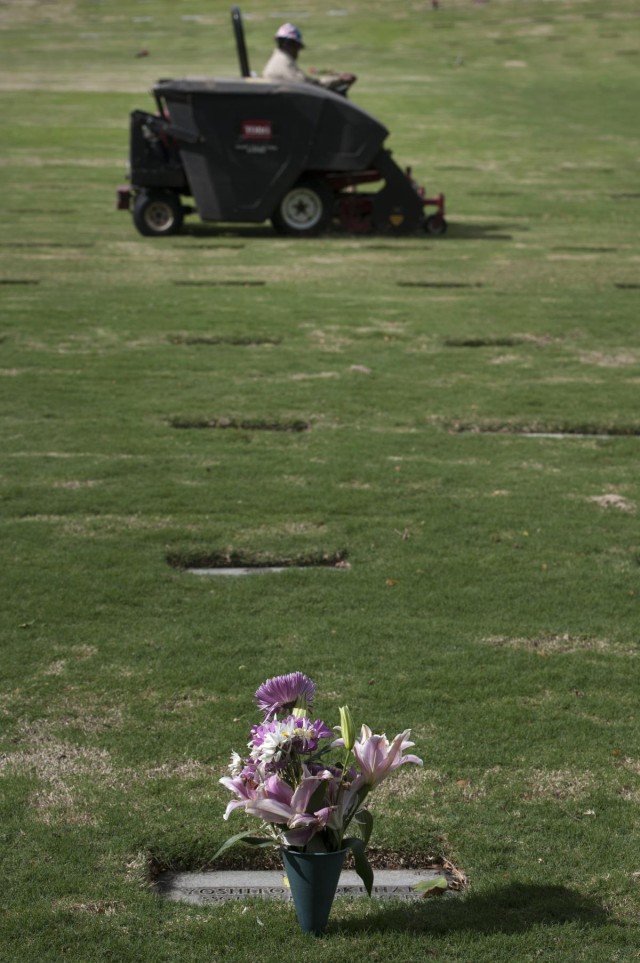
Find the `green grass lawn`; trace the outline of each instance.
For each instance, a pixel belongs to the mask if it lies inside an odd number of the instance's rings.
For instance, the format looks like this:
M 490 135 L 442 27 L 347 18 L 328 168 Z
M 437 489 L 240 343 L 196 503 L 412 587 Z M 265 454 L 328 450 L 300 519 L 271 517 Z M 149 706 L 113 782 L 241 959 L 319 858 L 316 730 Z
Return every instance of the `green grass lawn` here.
M 450 232 L 443 239 L 333 236 L 301 242 L 279 237 L 265 226 L 205 225 L 193 217 L 177 238 L 143 239 L 115 204 L 115 187 L 125 182 L 130 109 L 154 109 L 148 90 L 160 76 L 238 75 L 228 5 L 217 0 L 11 1 L 0 4 L 1 153 L 0 300 L 2 662 L 0 677 L 0 844 L 3 878 L 0 954 L 1 963 L 177 963 L 290 959 L 470 963 L 607 963 L 640 959 L 640 747 L 638 732 L 640 270 L 639 101 L 640 21 L 634 0 L 442 0 L 441 5 L 352 0 L 330 9 L 309 3 L 243 6 L 252 67 L 260 70 L 282 19 L 298 21 L 308 45 L 301 64 L 351 69 L 360 77 L 350 97 L 388 125 L 395 158 L 432 192 L 446 193 Z M 217 782 L 254 720 L 253 691 L 266 677 L 299 669 L 318 683 L 317 710 L 335 725 L 338 704 L 390 737 L 409 725 L 425 769 L 399 772 L 373 799 L 375 849 L 404 858 L 447 857 L 470 879 L 464 894 L 412 905 L 337 901 L 324 940 L 303 937 L 290 907 L 248 901 L 215 908 L 164 903 L 148 888 L 152 868 L 202 868 L 242 819 L 221 820 L 228 794 Z M 225 556 L 250 562 L 309 559 L 344 554 L 350 567 L 299 569 L 235 579 L 197 577 L 169 562 Z

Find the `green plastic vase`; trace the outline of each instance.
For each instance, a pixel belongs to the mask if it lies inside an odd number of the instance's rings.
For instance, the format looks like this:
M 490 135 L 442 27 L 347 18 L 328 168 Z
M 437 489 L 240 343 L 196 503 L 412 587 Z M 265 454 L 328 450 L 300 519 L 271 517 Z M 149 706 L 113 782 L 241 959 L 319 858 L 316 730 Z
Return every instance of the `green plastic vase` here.
M 320 935 L 325 931 L 338 884 L 347 849 L 328 853 L 301 853 L 286 849 L 282 849 L 283 859 L 299 924 L 304 932 Z

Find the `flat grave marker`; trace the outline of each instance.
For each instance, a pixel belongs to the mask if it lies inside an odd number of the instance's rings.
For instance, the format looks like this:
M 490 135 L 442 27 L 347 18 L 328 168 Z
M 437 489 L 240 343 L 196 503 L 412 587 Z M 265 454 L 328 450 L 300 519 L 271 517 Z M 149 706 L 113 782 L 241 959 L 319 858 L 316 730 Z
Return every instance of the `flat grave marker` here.
M 290 893 L 284 871 L 274 870 L 177 872 L 164 872 L 154 883 L 155 891 L 170 901 L 204 905 L 209 905 L 250 898 L 290 900 Z M 444 869 L 402 869 L 398 870 L 376 870 L 372 895 L 374 899 L 412 901 L 424 898 L 424 894 L 415 888 L 417 884 L 442 878 L 450 880 Z M 336 897 L 367 898 L 365 888 L 355 871 L 345 870 L 341 875 Z

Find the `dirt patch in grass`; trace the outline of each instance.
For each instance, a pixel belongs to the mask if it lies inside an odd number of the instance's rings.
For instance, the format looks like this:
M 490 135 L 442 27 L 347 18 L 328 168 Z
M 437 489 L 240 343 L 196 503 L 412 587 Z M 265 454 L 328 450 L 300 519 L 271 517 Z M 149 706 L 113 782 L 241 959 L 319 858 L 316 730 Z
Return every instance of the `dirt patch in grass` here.
M 35 213 L 39 215 L 64 216 L 72 216 L 79 212 L 75 209 L 44 208 L 35 206 L 30 208 L 16 208 L 8 209 L 8 214 L 31 215 Z M 0 83 L 0 89 L 10 89 L 4 86 Z M 18 87 L 14 89 L 24 89 Z
M 113 169 L 113 162 L 107 159 L 97 158 L 67 157 L 63 160 L 33 156 L 22 155 L 0 159 L 0 168 L 8 168 L 16 166 L 23 168 L 66 168 Z M 3 84 L 2 89 L 7 89 Z
M 100 486 L 103 482 L 99 480 L 92 480 L 89 479 L 85 480 L 74 480 L 58 481 L 54 483 L 52 487 L 57 489 L 74 490 L 78 490 Z
M 640 776 L 640 759 L 633 759 L 629 757 L 625 757 L 622 761 L 622 764 L 625 768 L 634 773 L 638 776 Z
M 72 2 L 63 2 L 59 0 L 55 4 L 51 3 L 43 4 L 42 0 L 4 0 L 2 6 L 3 10 L 0 14 L 0 25 L 14 27 L 24 24 L 28 25 L 58 22 L 67 24 L 73 21 L 76 14 L 76 4 Z M 42 6 L 46 8 L 43 13 Z
M 353 344 L 353 339 L 343 334 L 339 328 L 335 327 L 329 327 L 325 329 L 316 329 L 309 332 L 309 338 L 317 347 L 329 353 L 341 353 Z
M 246 248 L 246 244 L 242 243 L 221 243 L 203 244 L 196 244 L 190 246 L 192 250 L 220 251 L 233 250 L 243 250 Z
M 142 775 L 143 781 L 150 781 L 162 779 L 197 779 L 201 778 L 216 779 L 219 775 L 219 770 L 212 766 L 208 766 L 196 760 L 184 760 L 186 761 L 174 764 L 165 764 L 145 770 Z
M 501 355 L 491 359 L 490 364 L 495 365 L 508 364 L 521 362 L 525 359 L 517 355 L 511 354 L 507 354 L 505 355 Z
M 40 785 L 31 796 L 31 804 L 41 821 L 48 825 L 60 821 L 74 825 L 94 825 L 96 821 L 94 816 L 79 807 L 77 793 L 74 787 L 75 780 L 84 777 L 99 778 L 101 782 L 113 782 L 114 774 L 109 753 L 103 750 L 80 746 L 58 740 L 51 732 L 51 724 L 39 722 L 23 727 L 22 737 L 27 746 L 15 752 L 0 755 L 0 772 L 13 768 L 32 774 L 39 780 Z
M 369 491 L 373 489 L 371 483 L 357 480 L 354 479 L 348 482 L 342 482 L 338 484 L 338 488 L 343 489 L 353 490 L 360 491 Z
M 602 367 L 613 367 L 613 368 L 630 366 L 638 364 L 638 357 L 635 353 L 625 350 L 614 353 L 609 353 L 597 351 L 585 352 L 580 352 L 579 357 L 580 363 Z
M 371 335 L 383 337 L 385 341 L 400 338 L 405 335 L 407 326 L 404 322 L 396 322 L 388 320 L 382 320 L 377 323 L 364 325 L 360 325 L 353 329 L 355 334 L 365 337 Z
M 636 650 L 624 644 L 608 640 L 582 636 L 573 636 L 569 634 L 543 635 L 525 638 L 521 637 L 497 636 L 486 637 L 482 641 L 486 644 L 496 647 L 504 647 L 519 650 L 528 650 L 544 656 L 558 654 L 570 654 L 580 652 L 586 652 L 608 654 L 630 657 L 636 656 Z
M 301 381 L 336 378 L 341 377 L 336 371 L 323 371 L 322 372 L 312 373 L 301 372 L 292 374 L 287 376 L 287 380 L 294 381 Z
M 112 916 L 125 909 L 125 904 L 120 901 L 109 901 L 105 900 L 82 902 L 73 902 L 66 899 L 64 900 L 56 900 L 53 904 L 53 909 L 56 911 L 93 914 L 94 915 Z
M 443 778 L 438 772 L 417 767 L 406 767 L 402 767 L 401 778 L 390 778 L 377 787 L 375 795 L 375 802 L 382 804 L 394 799 L 406 800 L 410 798 L 425 784 L 442 784 Z
M 516 191 L 503 191 L 488 190 L 484 191 L 469 191 L 470 196 L 481 197 L 497 197 L 501 198 L 520 197 L 522 196 L 522 192 Z
M 557 770 L 553 771 L 541 769 L 531 771 L 527 783 L 527 788 L 521 797 L 526 801 L 546 799 L 556 799 L 561 800 L 582 798 L 590 791 L 594 783 L 594 775 L 589 772 L 569 770 Z
M 564 252 L 547 255 L 547 260 L 553 262 L 576 262 L 593 261 L 597 259 L 597 254 L 592 252 L 585 252 L 581 253 L 577 252 Z
M 187 691 L 173 697 L 158 707 L 164 712 L 175 713 L 218 702 L 218 697 L 214 694 L 210 693 L 206 693 L 202 690 Z
M 0 243 L 0 248 L 21 249 L 52 249 L 73 250 L 91 248 L 95 247 L 95 242 L 86 242 L 68 243 L 45 241 L 16 241 L 14 242 L 4 242 Z M 40 210 L 39 213 L 44 213 Z
M 95 733 L 123 725 L 122 711 L 118 708 L 108 709 L 100 714 L 70 705 L 61 707 L 69 713 L 61 717 L 20 724 L 15 741 L 20 745 L 15 751 L 0 754 L 0 775 L 13 770 L 32 775 L 39 782 L 30 798 L 30 804 L 40 821 L 48 825 L 63 823 L 70 825 L 96 825 L 98 820 L 83 802 L 85 795 L 84 785 L 123 791 L 134 783 L 153 782 L 164 779 L 197 780 L 201 779 L 212 780 L 219 774 L 217 769 L 193 759 L 186 759 L 140 770 L 118 769 L 113 765 L 110 754 L 104 749 L 79 745 L 58 735 L 60 729 L 80 730 L 84 733 Z
M 327 526 L 325 522 L 285 521 L 278 524 L 270 525 L 266 524 L 258 526 L 252 529 L 247 529 L 244 533 L 247 538 L 264 538 L 265 536 L 284 535 L 301 535 L 316 534 L 320 532 L 326 531 Z
M 174 335 L 169 337 L 170 343 L 177 345 L 207 345 L 211 346 L 226 345 L 243 347 L 264 346 L 272 346 L 282 344 L 282 338 L 246 336 L 232 336 Z
M 139 530 L 144 531 L 163 531 L 177 527 L 175 519 L 168 517 L 159 517 L 136 515 L 53 515 L 37 515 L 21 516 L 20 521 L 24 523 L 50 524 L 59 525 L 65 535 L 84 538 L 109 537 L 125 531 Z M 191 530 L 196 530 L 196 525 L 186 525 Z M 62 454 L 56 457 L 67 457 Z M 181 529 L 186 526 L 180 525 Z
M 636 505 L 625 497 L 614 493 L 609 493 L 598 496 L 589 497 L 588 501 L 596 504 L 605 509 L 614 508 L 620 511 L 632 514 L 636 512 Z

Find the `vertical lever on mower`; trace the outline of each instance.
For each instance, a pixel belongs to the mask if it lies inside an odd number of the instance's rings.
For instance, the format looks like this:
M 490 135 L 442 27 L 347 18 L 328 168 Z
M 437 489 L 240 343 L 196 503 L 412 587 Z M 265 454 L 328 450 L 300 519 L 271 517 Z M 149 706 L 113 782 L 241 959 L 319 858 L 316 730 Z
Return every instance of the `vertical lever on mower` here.
M 248 55 L 245 41 L 243 24 L 241 12 L 239 6 L 233 6 L 231 12 L 233 26 L 240 68 L 242 77 L 246 78 L 251 76 Z

